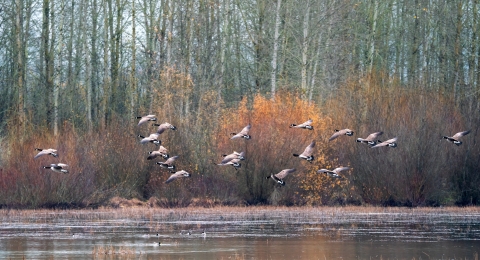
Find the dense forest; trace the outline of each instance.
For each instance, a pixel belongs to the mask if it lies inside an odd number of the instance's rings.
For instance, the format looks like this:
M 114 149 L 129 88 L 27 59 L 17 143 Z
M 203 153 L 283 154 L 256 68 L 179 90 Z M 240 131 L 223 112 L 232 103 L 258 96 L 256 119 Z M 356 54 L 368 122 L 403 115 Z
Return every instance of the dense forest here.
M 480 203 L 480 148 L 476 145 L 480 121 L 480 0 L 319 0 L 133 0 L 12 0 L 0 2 L 0 207 L 34 208 L 41 207 L 94 207 L 105 204 L 113 197 L 134 198 L 164 207 L 196 205 L 379 205 L 410 206 L 469 205 Z M 147 136 L 157 130 L 150 122 L 139 126 L 137 116 L 156 114 L 157 123 L 169 122 L 178 129 L 165 131 L 160 137 L 170 156 L 178 155 L 176 169 L 191 172 L 191 177 L 164 183 L 171 173 L 155 163 L 164 159 L 147 160 L 148 152 L 158 149 L 153 143 L 141 144 L 138 135 Z M 381 140 L 398 137 L 398 147 L 371 148 L 354 140 L 382 130 Z M 245 151 L 241 167 L 219 166 L 222 154 Z M 316 142 L 313 163 L 291 155 L 303 151 L 312 140 Z M 286 185 L 282 186 L 264 177 L 291 168 L 297 169 L 285 178 Z M 459 147 L 442 138 L 465 130 L 472 130 Z M 322 168 L 332 169 L 340 166 L 351 167 L 341 173 L 344 178 L 334 178 L 316 172 Z M 230 139 L 231 133 L 239 131 L 251 123 L 251 139 Z M 58 149 L 58 157 L 44 156 L 34 159 L 37 147 Z M 42 168 L 52 163 L 69 164 L 67 175 Z M 354 136 L 343 136 L 328 142 L 334 129 L 352 128 Z M 314 130 L 290 128 L 290 126 L 313 119 Z

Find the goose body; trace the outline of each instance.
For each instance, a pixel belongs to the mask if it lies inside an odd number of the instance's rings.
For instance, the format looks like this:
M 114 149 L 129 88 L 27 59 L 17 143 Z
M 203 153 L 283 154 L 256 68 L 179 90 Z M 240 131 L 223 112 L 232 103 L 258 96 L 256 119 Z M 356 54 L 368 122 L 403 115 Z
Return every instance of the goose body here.
M 470 130 L 468 130 L 466 131 L 459 132 L 452 136 L 451 137 L 447 136 L 443 136 L 444 139 L 447 139 L 447 141 L 451 142 L 457 145 L 458 146 L 462 144 L 462 142 L 458 139 L 470 133 Z
M 315 145 L 315 141 L 312 141 L 305 149 L 303 153 L 301 154 L 293 154 L 293 156 L 298 157 L 302 159 L 304 159 L 311 163 L 314 159 L 313 153 Z
M 376 132 L 371 134 L 365 138 L 358 138 L 357 137 L 356 142 L 365 143 L 371 146 L 372 146 L 376 145 L 377 141 L 378 140 L 375 140 L 377 137 L 383 134 L 383 132 Z
M 275 174 L 271 174 L 271 175 L 266 177 L 266 179 L 272 178 L 270 179 L 274 180 L 277 183 L 283 186 L 285 185 L 285 182 L 283 180 L 287 175 L 291 173 L 296 171 L 296 169 L 294 168 L 292 169 L 285 169 L 274 175 Z
M 174 163 L 178 157 L 179 156 L 174 156 L 169 158 L 164 162 L 157 162 L 156 164 L 160 165 L 161 167 L 166 168 L 172 171 L 175 170 L 175 166 Z
M 151 160 L 159 156 L 164 157 L 162 158 L 167 159 L 169 158 L 168 151 L 164 146 L 160 145 L 159 149 L 155 151 L 148 152 L 149 156 L 148 155 L 147 160 Z
M 329 138 L 329 141 L 331 141 L 335 139 L 340 136 L 344 135 L 351 136 L 354 134 L 354 131 L 353 131 L 349 129 L 343 129 L 341 130 L 335 129 L 335 131 L 333 135 Z
M 249 133 L 251 126 L 251 124 L 250 124 L 245 127 L 238 133 L 231 133 L 231 135 L 234 135 L 229 139 L 243 138 L 248 139 L 246 140 L 251 139 L 251 135 L 250 137 Z
M 235 159 L 231 159 L 231 160 L 223 164 L 217 164 L 220 165 L 232 165 L 235 169 L 236 170 L 241 167 L 240 160 L 242 159 L 236 158 Z
M 304 129 L 313 130 L 313 126 L 311 125 L 313 122 L 313 120 L 309 119 L 309 120 L 301 124 L 291 124 L 290 127 L 296 128 L 300 128 Z
M 158 134 L 162 134 L 165 130 L 169 129 L 174 130 L 176 130 L 176 127 L 167 122 L 160 124 L 155 124 L 154 122 L 153 126 L 158 126 L 157 131 L 156 133 Z
M 51 169 L 53 171 L 61 173 L 68 173 L 68 170 L 64 169 L 69 166 L 67 164 L 59 163 L 57 164 L 50 164 L 50 166 L 44 166 L 43 168 L 47 169 Z
M 317 173 L 325 173 L 329 176 L 335 178 L 344 178 L 341 176 L 337 174 L 342 171 L 347 170 L 350 168 L 348 167 L 338 167 L 333 170 L 323 169 L 318 170 Z
M 139 122 L 137 126 L 139 126 L 147 122 L 152 121 L 157 121 L 157 119 L 155 115 L 149 114 L 151 115 L 142 116 L 138 116 L 135 118 L 140 119 Z
M 379 147 L 386 146 L 394 148 L 397 147 L 397 142 L 396 144 L 397 138 L 398 137 L 396 137 L 391 139 L 381 142 L 383 141 L 378 140 L 378 143 L 375 145 L 371 146 L 371 148 L 375 148 Z
M 36 148 L 34 149 L 40 152 L 36 154 L 38 155 L 35 155 L 34 159 L 35 159 L 41 156 L 46 155 L 51 155 L 55 157 L 58 157 L 57 150 L 55 149 L 50 149 L 52 148 L 46 149 Z
M 160 134 L 154 133 L 152 133 L 147 137 L 140 135 L 137 136 L 141 138 L 142 138 L 140 142 L 142 144 L 144 144 L 150 142 L 158 146 L 159 145 L 161 144 L 161 140 L 158 139 L 159 135 Z
M 224 155 L 224 157 L 220 164 L 218 165 L 224 165 L 234 159 L 245 160 L 244 153 L 245 152 L 241 152 L 239 153 L 235 151 L 234 152 L 228 155 Z
M 165 183 L 169 183 L 179 178 L 186 178 L 191 177 L 191 174 L 187 172 L 184 170 L 180 170 L 170 176 L 165 182 Z

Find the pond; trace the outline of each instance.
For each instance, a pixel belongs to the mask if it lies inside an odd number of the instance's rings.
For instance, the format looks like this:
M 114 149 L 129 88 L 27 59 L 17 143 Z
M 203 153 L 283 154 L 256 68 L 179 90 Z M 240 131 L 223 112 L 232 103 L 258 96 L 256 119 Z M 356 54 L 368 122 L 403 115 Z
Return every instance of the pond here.
M 475 208 L 466 210 L 456 209 L 426 209 L 422 210 L 377 208 L 292 208 L 260 207 L 232 208 L 225 207 L 210 209 L 195 208 L 171 209 L 151 209 L 145 208 L 125 209 L 46 211 L 0 211 L 2 221 L 0 225 L 0 259 L 84 259 L 88 258 L 107 259 L 477 259 L 480 251 L 480 210 Z

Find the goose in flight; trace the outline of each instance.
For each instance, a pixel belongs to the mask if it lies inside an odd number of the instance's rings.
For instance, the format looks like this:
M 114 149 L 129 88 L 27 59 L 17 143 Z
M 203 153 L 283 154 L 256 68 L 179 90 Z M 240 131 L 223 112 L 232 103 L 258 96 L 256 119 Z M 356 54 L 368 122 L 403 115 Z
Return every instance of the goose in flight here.
M 174 130 L 178 129 L 176 127 L 167 122 L 164 123 L 160 124 L 158 124 L 154 123 L 153 126 L 157 126 L 158 127 L 156 133 L 158 134 L 162 134 L 165 130 L 169 129 Z
M 305 149 L 303 153 L 299 155 L 300 154 L 293 154 L 293 156 L 298 157 L 302 159 L 304 159 L 311 163 L 314 159 L 313 153 L 315 145 L 315 141 L 312 141 Z
M 376 132 L 371 134 L 365 138 L 358 138 L 357 137 L 356 142 L 365 143 L 371 146 L 372 146 L 376 145 L 377 141 L 378 140 L 375 140 L 377 137 L 383 134 L 383 132 Z
M 276 182 L 283 186 L 285 185 L 285 181 L 282 180 L 289 174 L 296 171 L 296 169 L 294 168 L 290 169 L 285 169 L 274 175 L 275 174 L 271 174 L 271 175 L 266 177 L 266 179 L 268 179 L 270 178 Z
M 52 148 L 46 149 L 36 148 L 34 149 L 40 152 L 36 154 L 38 155 L 35 155 L 34 159 L 35 159 L 43 155 L 51 155 L 55 157 L 58 157 L 57 150 L 55 149 L 50 149 Z
M 338 167 L 333 170 L 321 169 L 316 172 L 319 173 L 325 173 L 329 176 L 335 178 L 344 178 L 341 176 L 337 174 L 342 171 L 347 170 L 350 168 L 348 167 Z
M 251 124 L 250 124 L 245 127 L 238 133 L 231 133 L 231 135 L 234 135 L 229 139 L 243 138 L 248 139 L 246 140 L 251 139 L 251 136 L 249 135 L 249 131 L 251 127 Z
M 174 156 L 169 158 L 164 162 L 157 162 L 156 164 L 160 165 L 161 167 L 166 168 L 172 171 L 172 173 L 174 169 L 175 171 L 175 167 L 174 163 L 178 157 L 179 156 Z
M 462 144 L 462 142 L 458 139 L 461 137 L 466 135 L 470 133 L 470 130 L 465 131 L 459 132 L 452 136 L 451 137 L 447 136 L 443 136 L 444 139 L 447 139 L 447 141 L 451 142 L 457 145 L 458 146 Z
M 397 138 L 398 137 L 396 137 L 391 139 L 381 142 L 383 141 L 377 140 L 379 142 L 375 145 L 371 146 L 371 148 L 375 148 L 384 146 L 393 147 L 393 148 L 397 147 L 397 142 L 396 144 Z
M 227 155 L 223 155 L 224 157 L 220 164 L 218 165 L 224 165 L 234 159 L 245 160 L 244 153 L 245 152 L 241 152 L 239 153 L 235 151 L 232 153 Z
M 217 164 L 221 166 L 226 165 L 232 165 L 235 169 L 236 170 L 241 167 L 240 160 L 242 159 L 236 158 L 235 158 L 225 163 Z
M 161 144 L 161 140 L 158 140 L 159 134 L 155 133 L 152 133 L 147 137 L 140 135 L 137 136 L 143 139 L 139 142 L 142 144 L 144 144 L 150 142 L 158 146 L 159 145 Z
M 149 121 L 157 121 L 157 119 L 155 115 L 149 114 L 151 115 L 141 116 L 137 116 L 136 119 L 140 119 L 138 125 L 136 126 L 139 126 Z
M 165 181 L 165 183 L 169 183 L 179 178 L 184 178 L 191 177 L 191 174 L 185 171 L 185 170 L 181 170 L 174 173 Z
M 61 173 L 68 173 L 68 170 L 64 169 L 69 166 L 67 164 L 59 163 L 57 164 L 50 164 L 50 166 L 44 166 L 43 168 L 47 169 L 51 169 L 53 171 Z
M 159 149 L 155 151 L 148 152 L 149 156 L 148 155 L 147 160 L 151 160 L 159 156 L 161 156 L 165 159 L 167 159 L 169 158 L 168 151 L 164 146 L 160 145 Z
M 349 129 L 343 129 L 341 130 L 335 129 L 335 131 L 333 135 L 329 138 L 329 141 L 331 141 L 342 135 L 352 136 L 354 133 L 355 132 Z
M 313 130 L 313 126 L 311 125 L 313 122 L 312 118 L 311 120 L 310 118 L 309 120 L 301 124 L 291 124 L 290 127 L 296 128 L 300 128 L 304 129 Z

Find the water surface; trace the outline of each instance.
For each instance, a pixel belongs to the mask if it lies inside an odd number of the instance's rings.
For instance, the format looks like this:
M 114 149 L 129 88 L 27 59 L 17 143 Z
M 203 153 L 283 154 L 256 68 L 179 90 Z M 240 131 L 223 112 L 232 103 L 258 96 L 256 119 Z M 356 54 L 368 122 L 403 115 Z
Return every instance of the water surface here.
M 416 214 L 414 212 L 388 213 L 376 212 L 372 213 L 344 212 L 340 209 L 327 212 L 320 210 L 297 212 L 289 210 L 257 210 L 237 212 L 208 211 L 190 212 L 184 208 L 179 214 L 177 210 L 117 213 L 97 211 L 86 212 L 58 211 L 49 213 L 47 211 L 21 215 L 4 213 L 0 229 L 0 259 L 84 259 L 88 258 L 111 259 L 477 259 L 480 251 L 480 213 L 457 214 L 439 213 Z

